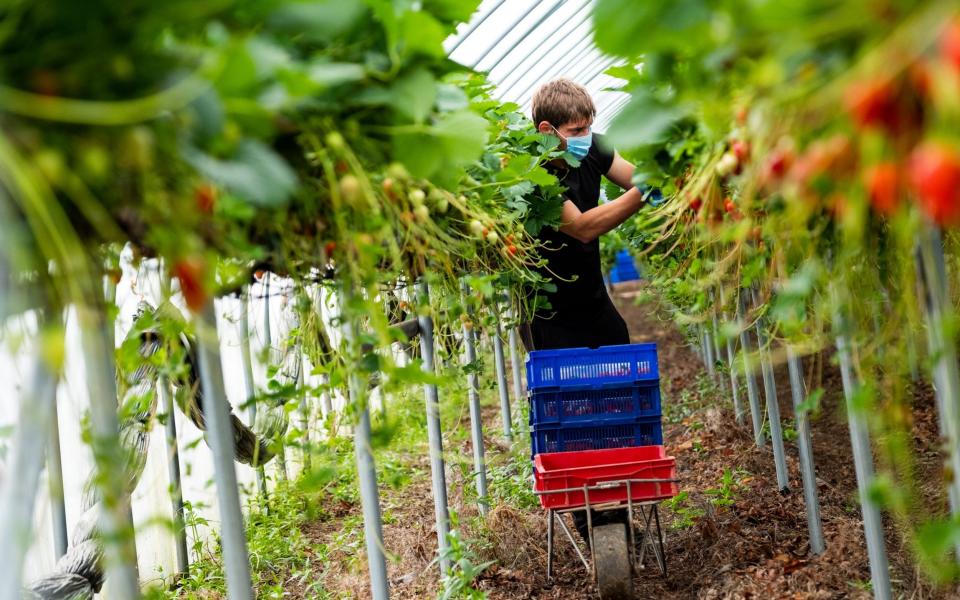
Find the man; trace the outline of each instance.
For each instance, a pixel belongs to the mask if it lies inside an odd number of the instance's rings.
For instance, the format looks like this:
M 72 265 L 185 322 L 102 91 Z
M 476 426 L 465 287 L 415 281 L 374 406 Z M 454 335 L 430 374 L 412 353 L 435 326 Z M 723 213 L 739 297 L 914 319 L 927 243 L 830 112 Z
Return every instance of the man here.
M 643 194 L 631 184 L 634 167 L 615 152 L 603 147 L 601 136 L 592 134 L 591 128 L 596 112 L 595 105 L 584 87 L 566 79 L 558 79 L 542 85 L 532 98 L 532 118 L 539 132 L 559 137 L 561 148 L 580 161 L 578 167 L 571 167 L 563 158 L 552 161 L 546 168 L 557 176 L 566 189 L 561 218 L 561 225 L 557 231 L 547 228 L 539 235 L 545 246 L 543 254 L 547 261 L 543 274 L 554 281 L 557 291 L 547 294 L 551 307 L 536 311 L 529 326 L 533 350 L 579 347 L 592 347 L 626 344 L 630 342 L 627 326 L 608 295 L 601 272 L 599 237 L 615 228 L 635 213 L 644 204 Z M 626 509 L 591 512 L 594 525 L 627 522 Z M 628 192 L 613 200 L 599 205 L 600 188 L 602 175 Z M 572 514 L 576 528 L 584 539 L 588 537 L 585 511 L 577 511 Z
M 579 167 L 571 167 L 563 158 L 552 161 L 545 167 L 558 177 L 566 189 L 559 230 L 545 229 L 539 237 L 545 244 L 544 256 L 548 261 L 543 275 L 553 280 L 557 290 L 546 295 L 551 307 L 537 311 L 530 324 L 530 333 L 533 350 L 575 347 L 595 347 L 630 343 L 627 327 L 607 293 L 601 274 L 599 236 L 612 230 L 633 215 L 643 205 L 643 194 L 631 184 L 634 167 L 615 152 L 602 147 L 602 136 L 592 134 L 591 128 L 596 112 L 595 105 L 585 88 L 567 79 L 558 79 L 542 85 L 532 98 L 532 118 L 539 132 L 559 137 L 561 147 L 580 161 Z M 602 175 L 628 192 L 613 200 L 598 206 Z

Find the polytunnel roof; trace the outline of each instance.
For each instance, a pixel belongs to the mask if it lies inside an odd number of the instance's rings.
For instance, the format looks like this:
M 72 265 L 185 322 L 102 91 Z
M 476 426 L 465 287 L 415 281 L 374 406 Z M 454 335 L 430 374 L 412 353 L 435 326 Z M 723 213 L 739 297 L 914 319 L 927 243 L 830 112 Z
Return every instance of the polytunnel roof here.
M 469 22 L 460 25 L 455 33 L 445 41 L 445 49 L 452 60 L 488 74 L 491 83 L 495 86 L 494 95 L 501 100 L 516 102 L 530 117 L 531 98 L 538 85 L 555 78 L 566 77 L 585 86 L 596 103 L 597 113 L 593 129 L 604 133 L 613 118 L 629 99 L 629 94 L 616 90 L 625 82 L 604 73 L 611 66 L 623 64 L 622 60 L 603 55 L 593 44 L 592 0 L 483 0 Z

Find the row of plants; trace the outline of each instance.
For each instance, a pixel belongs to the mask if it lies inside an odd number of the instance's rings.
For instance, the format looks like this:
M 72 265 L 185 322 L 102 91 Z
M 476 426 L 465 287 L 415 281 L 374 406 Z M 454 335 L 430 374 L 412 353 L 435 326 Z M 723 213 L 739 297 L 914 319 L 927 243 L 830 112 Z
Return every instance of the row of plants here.
M 950 350 L 956 337 L 957 211 L 960 206 L 960 13 L 955 2 L 877 1 L 781 3 L 725 2 L 649 2 L 640 7 L 618 0 L 599 0 L 596 10 L 596 42 L 602 50 L 643 64 L 641 69 L 615 68 L 613 74 L 628 79 L 633 98 L 612 125 L 609 137 L 637 163 L 639 181 L 660 188 L 671 201 L 659 208 L 640 212 L 619 233 L 645 264 L 652 283 L 673 305 L 675 319 L 694 334 L 718 316 L 721 343 L 763 319 L 770 355 L 783 362 L 787 346 L 802 356 L 831 351 L 840 337 L 851 341 L 854 373 L 861 383 L 848 409 L 868 421 L 874 442 L 878 472 L 871 484 L 871 498 L 894 516 L 930 578 L 943 583 L 959 575 L 949 550 L 960 534 L 960 521 L 949 513 L 945 493 L 933 502 L 922 494 L 916 466 L 919 451 L 913 439 L 913 381 L 919 376 L 930 381 L 939 362 L 956 360 Z M 953 486 L 957 399 L 938 381 L 944 464 L 941 474 L 944 489 Z M 938 313 L 940 249 L 949 285 Z
M 85 344 L 86 362 L 121 372 L 119 419 L 156 412 L 156 391 L 127 393 L 138 385 L 134 375 L 148 369 L 197 393 L 215 298 L 247 294 L 270 272 L 283 278 L 297 322 L 286 343 L 304 353 L 324 382 L 317 386 L 296 385 L 283 365 L 266 358 L 272 383 L 252 401 L 270 410 L 291 411 L 305 397 L 347 388 L 352 379 L 380 378 L 386 392 L 437 380 L 413 364 L 398 364 L 387 348 L 406 339 L 393 325 L 415 316 L 435 316 L 440 355 L 454 361 L 454 331 L 492 325 L 508 305 L 518 315 L 538 300 L 530 291 L 545 286 L 535 234 L 559 221 L 562 188 L 542 163 L 559 155 L 556 139 L 538 134 L 516 105 L 495 101 L 485 77 L 447 59 L 441 42 L 476 11 L 478 0 L 416 2 L 379 0 L 129 3 L 96 2 L 83 6 L 59 0 L 41 5 L 15 2 L 0 6 L 0 306 L 3 318 L 36 308 L 43 316 L 38 352 L 55 378 L 62 372 L 65 345 L 61 309 L 75 305 L 83 336 L 92 340 L 111 327 L 116 308 L 102 290 L 121 281 L 121 256 L 132 248 L 134 270 L 159 268 L 162 302 L 146 310 L 115 356 L 107 345 Z M 86 436 L 95 449 L 97 494 L 120 523 L 131 458 L 109 434 L 113 426 L 94 411 Z M 308 433 L 285 425 L 254 441 L 253 466 L 307 440 Z M 336 299 L 333 321 L 321 318 L 318 288 Z M 106 564 L 133 564 L 130 555 L 111 551 L 108 543 Z M 331 348 L 330 322 L 347 331 L 340 348 Z M 104 531 L 120 547 L 133 538 L 133 531 Z M 348 407 L 344 418 L 359 418 L 367 399 Z M 413 293 L 413 281 L 428 280 L 430 296 Z M 144 355 L 142 341 L 159 335 L 157 350 Z

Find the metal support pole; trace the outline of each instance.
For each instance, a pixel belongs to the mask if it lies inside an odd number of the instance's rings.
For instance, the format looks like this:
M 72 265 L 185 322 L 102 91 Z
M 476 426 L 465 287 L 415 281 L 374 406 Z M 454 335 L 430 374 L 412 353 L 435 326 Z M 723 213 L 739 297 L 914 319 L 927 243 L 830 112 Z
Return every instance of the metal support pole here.
M 522 372 L 522 363 L 520 345 L 518 342 L 518 337 L 517 326 L 509 328 L 509 343 L 511 356 L 512 376 L 514 392 L 514 396 L 517 402 L 520 402 L 523 397 Z
M 188 574 L 189 562 L 187 539 L 185 525 L 185 518 L 176 423 L 174 408 L 173 394 L 169 380 L 162 376 L 158 383 L 158 391 L 163 410 L 166 414 L 165 433 L 170 484 L 176 554 L 176 576 L 184 576 Z
M 273 361 L 272 333 L 270 317 L 270 282 L 271 276 L 270 272 L 265 272 L 263 276 L 264 298 L 264 313 L 263 317 L 264 337 L 268 367 L 272 365 Z M 288 481 L 285 444 L 280 443 L 276 455 L 278 476 L 281 481 Z
M 951 514 L 955 519 L 960 513 L 960 436 L 960 376 L 958 372 L 957 349 L 950 334 L 951 328 L 947 321 L 952 309 L 949 298 L 944 254 L 940 230 L 929 226 L 919 254 L 924 286 L 928 322 L 927 333 L 930 358 L 935 361 L 932 367 L 932 371 L 939 415 L 939 429 L 948 451 L 946 460 L 945 471 L 954 473 L 947 487 Z M 960 558 L 960 544 L 956 548 L 956 555 Z
M 33 361 L 30 386 L 21 394 L 17 426 L 12 442 L 5 484 L 0 492 L 0 538 L 3 542 L 0 546 L 0 597 L 4 600 L 17 600 L 21 598 L 22 570 L 31 541 L 35 503 L 45 456 L 45 446 L 56 395 L 55 379 L 46 362 L 42 348 L 38 348 Z M 42 336 L 36 343 L 43 344 Z
M 495 322 L 493 340 L 495 359 L 495 366 L 501 409 L 504 436 L 509 440 L 512 436 L 512 427 L 510 401 L 507 381 L 505 371 L 504 349 L 503 348 L 501 327 L 498 313 L 499 307 L 495 304 L 494 309 L 495 313 Z
M 250 346 L 249 309 L 248 311 L 249 293 L 244 293 L 239 296 L 241 308 L 239 319 L 240 329 L 240 335 L 241 365 L 243 373 L 247 404 L 248 421 L 251 428 L 255 428 L 257 419 L 256 390 L 254 382 L 252 360 Z M 259 495 L 265 499 L 267 495 L 267 485 L 263 466 L 259 464 L 259 457 L 257 457 L 256 478 Z M 260 445 L 258 443 L 255 452 L 259 452 Z
M 444 461 L 443 456 L 439 401 L 437 386 L 433 383 L 425 383 L 424 390 L 426 403 L 427 427 L 432 479 L 432 490 L 434 498 L 440 569 L 443 576 L 449 572 L 448 547 L 449 521 Z M 423 371 L 431 375 L 435 375 L 434 355 L 433 320 L 431 316 L 425 314 L 418 316 L 420 332 L 419 336 Z M 429 293 L 426 282 L 421 280 L 416 284 L 421 303 L 429 305 Z
M 324 419 L 328 419 L 333 412 L 332 402 L 330 393 L 328 388 L 324 387 L 324 388 L 321 394 L 321 407 Z M 329 385 L 329 376 L 323 376 L 322 383 L 325 386 Z
M 225 393 L 214 303 L 213 299 L 208 299 L 199 316 L 197 333 L 200 376 L 203 395 L 203 412 L 207 427 L 207 439 L 213 455 L 214 472 L 221 523 L 221 543 L 229 600 L 253 600 L 253 593 L 241 506 L 234 462 L 235 451 L 229 404 Z
M 113 322 L 107 320 L 105 306 L 77 306 L 76 310 L 81 331 L 81 341 L 90 406 L 92 444 L 98 468 L 122 469 L 125 462 L 119 439 L 119 425 L 117 405 L 117 390 L 114 363 L 114 347 L 107 341 L 113 338 Z M 111 590 L 121 597 L 135 599 L 140 597 L 135 540 L 130 508 L 130 498 L 125 488 L 127 477 L 113 474 L 100 478 L 99 497 L 103 507 L 100 517 L 100 528 L 105 540 L 110 540 L 105 546 L 105 579 L 110 580 Z
M 60 438 L 58 410 L 55 385 L 49 431 L 49 441 L 47 449 L 47 460 L 48 486 L 50 497 L 55 554 L 58 559 L 66 553 L 68 545 L 68 539 L 66 518 Z
M 478 507 L 482 516 L 486 516 L 489 509 L 484 452 L 483 428 L 480 400 L 477 356 L 472 329 L 465 322 L 462 327 L 468 370 L 467 376 L 471 426 L 471 439 L 473 448 L 474 472 L 478 496 Z M 461 285 L 464 298 L 468 297 L 467 287 L 465 283 Z
M 719 332 L 718 319 L 715 311 L 712 317 L 712 325 L 710 333 L 712 342 L 713 342 L 712 349 L 714 364 L 717 362 L 722 361 L 719 340 Z
M 757 447 L 762 447 L 765 443 L 765 437 L 762 430 L 762 415 L 759 404 L 759 391 L 752 368 L 747 364 L 746 356 L 752 352 L 751 348 L 749 328 L 745 327 L 741 331 L 740 335 L 741 345 L 741 352 L 744 358 L 744 375 L 746 382 L 753 429 L 755 440 Z M 740 298 L 738 302 L 737 313 L 738 319 L 742 319 L 744 312 L 743 307 L 744 299 Z
M 763 319 L 758 319 L 756 325 L 756 333 L 760 356 L 765 399 L 770 428 L 778 487 L 781 492 L 789 491 L 789 478 L 786 461 L 779 407 L 774 370 L 770 357 L 766 335 L 763 330 Z M 755 305 L 757 301 L 755 292 L 751 291 Z
M 371 443 L 371 427 L 368 402 L 368 390 L 356 370 L 351 370 L 348 381 L 349 404 L 355 409 L 356 423 L 354 434 L 354 444 L 358 475 L 358 484 L 361 500 L 372 600 L 387 600 L 389 596 L 389 588 L 383 543 L 382 524 L 375 463 Z M 343 326 L 345 340 L 351 349 L 359 352 L 358 334 L 353 324 L 345 320 Z
M 734 366 L 735 348 L 735 341 L 729 337 L 726 342 L 727 361 L 731 386 L 735 418 L 738 424 L 743 424 L 744 412 L 740 397 L 740 392 L 736 370 Z M 721 285 L 719 288 L 721 307 L 721 311 L 726 305 L 726 300 L 723 286 Z
M 839 333 L 836 341 L 839 357 L 856 475 L 863 519 L 874 598 L 878 600 L 889 600 L 891 595 L 888 563 L 879 506 L 871 499 L 870 488 L 874 475 L 873 462 L 868 425 L 864 416 L 854 402 L 861 384 L 853 371 L 851 352 L 846 334 Z M 845 331 L 845 324 L 840 317 L 837 329 L 841 333 Z
M 302 441 L 302 469 L 306 471 L 311 471 L 310 424 L 310 404 L 304 386 L 304 368 L 302 355 L 297 354 L 300 361 L 298 372 L 297 385 L 298 393 L 304 393 L 299 404 L 299 410 L 301 419 Z
M 803 489 L 807 513 L 810 549 L 814 555 L 822 554 L 825 550 L 825 544 L 823 536 L 812 444 L 808 411 L 800 409 L 806 398 L 800 359 L 795 353 L 791 346 L 787 345 L 786 349 L 791 386 L 792 398 L 796 422 L 796 428 L 798 435 L 798 446 Z
M 704 350 L 704 358 L 708 373 L 712 380 L 716 377 L 715 364 L 713 353 L 713 345 L 709 328 L 707 325 L 702 325 L 702 343 Z

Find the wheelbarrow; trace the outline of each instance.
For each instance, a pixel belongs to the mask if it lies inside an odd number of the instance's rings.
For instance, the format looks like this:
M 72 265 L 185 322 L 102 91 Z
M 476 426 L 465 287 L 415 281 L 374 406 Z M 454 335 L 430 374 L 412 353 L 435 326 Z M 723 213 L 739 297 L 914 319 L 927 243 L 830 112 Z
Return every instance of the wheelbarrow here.
M 553 574 L 555 527 L 558 523 L 584 566 L 591 575 L 602 600 L 627 600 L 633 598 L 633 574 L 645 566 L 645 559 L 651 554 L 662 576 L 668 573 L 658 506 L 660 502 L 678 494 L 675 459 L 665 456 L 662 445 L 587 451 L 538 454 L 535 458 L 535 491 L 547 513 L 547 578 L 551 581 Z M 563 515 L 585 510 L 587 526 L 587 553 L 583 552 L 564 520 Z M 593 525 L 595 512 L 626 509 L 628 521 Z M 638 517 L 643 526 L 638 533 L 634 517 Z

